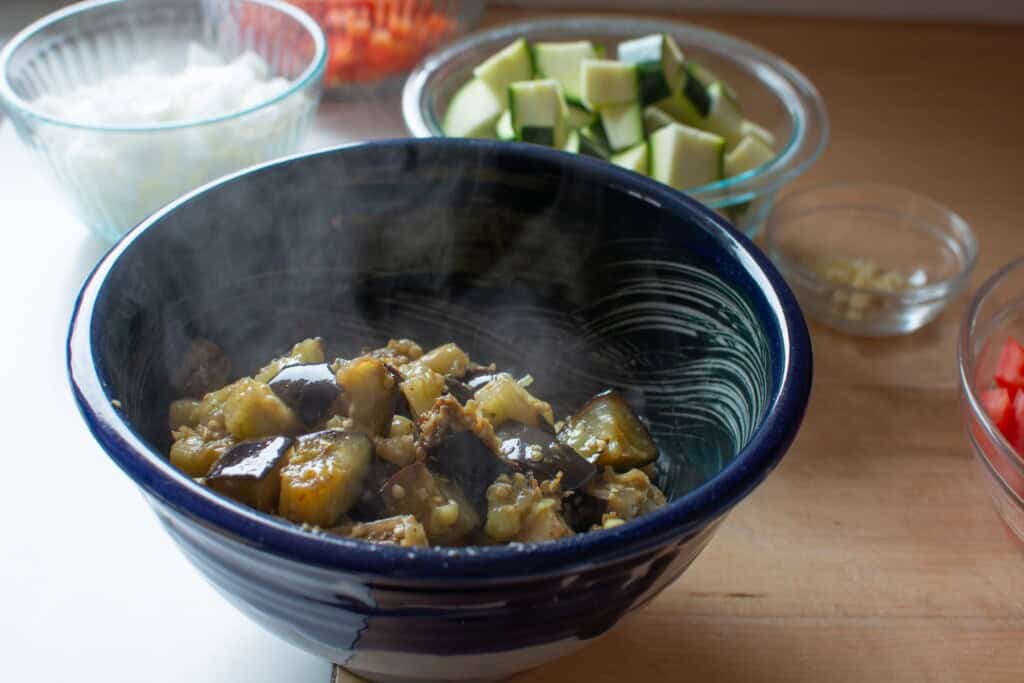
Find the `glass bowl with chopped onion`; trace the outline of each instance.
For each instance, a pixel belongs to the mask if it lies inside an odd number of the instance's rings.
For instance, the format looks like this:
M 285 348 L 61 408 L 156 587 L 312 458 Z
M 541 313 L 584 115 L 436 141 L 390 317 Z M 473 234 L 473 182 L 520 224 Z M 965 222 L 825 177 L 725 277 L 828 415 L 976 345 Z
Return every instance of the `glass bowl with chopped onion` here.
M 79 218 L 101 238 L 112 242 L 158 208 L 218 176 L 294 152 L 320 101 L 327 50 L 323 30 L 299 8 L 276 0 L 91 0 L 66 7 L 37 21 L 12 38 L 0 54 L 0 99 L 22 140 L 41 155 Z
M 914 332 L 935 318 L 964 288 L 977 259 L 977 241 L 968 223 L 955 213 L 928 198 L 898 187 L 865 183 L 840 183 L 809 188 L 789 195 L 780 200 L 767 221 L 763 247 L 784 274 L 808 315 L 840 331 L 859 336 L 890 336 Z

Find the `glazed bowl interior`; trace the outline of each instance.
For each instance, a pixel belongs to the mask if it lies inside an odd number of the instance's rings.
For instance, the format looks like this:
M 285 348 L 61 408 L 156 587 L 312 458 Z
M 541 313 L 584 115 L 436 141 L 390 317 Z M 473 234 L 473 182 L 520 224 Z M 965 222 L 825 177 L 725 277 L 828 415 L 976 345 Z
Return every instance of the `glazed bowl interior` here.
M 82 292 L 68 345 L 73 384 L 88 422 L 109 455 L 158 501 L 300 560 L 374 571 L 383 557 L 391 574 L 499 574 L 554 570 L 646 544 L 716 520 L 767 475 L 795 434 L 808 396 L 811 351 L 802 317 L 783 281 L 763 256 L 717 216 L 677 192 L 609 165 L 540 148 L 479 141 L 425 140 L 372 143 L 274 163 L 212 185 L 174 204 L 135 230 L 106 257 Z M 167 464 L 167 407 L 174 398 L 169 377 L 193 337 L 210 338 L 225 349 L 237 373 L 252 372 L 272 356 L 308 335 L 324 338 L 329 356 L 350 357 L 391 337 L 413 337 L 425 346 L 454 341 L 476 358 L 534 376 L 531 392 L 552 402 L 560 415 L 607 387 L 621 388 L 646 418 L 661 449 L 657 478 L 672 504 L 618 529 L 523 548 L 391 549 L 313 533 L 225 500 Z

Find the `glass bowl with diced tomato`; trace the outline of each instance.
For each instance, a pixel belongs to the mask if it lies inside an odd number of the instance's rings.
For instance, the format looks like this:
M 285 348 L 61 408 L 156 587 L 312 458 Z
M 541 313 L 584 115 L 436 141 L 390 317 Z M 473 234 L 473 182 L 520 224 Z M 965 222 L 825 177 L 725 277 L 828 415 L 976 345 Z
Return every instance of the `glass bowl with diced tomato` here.
M 425 55 L 476 25 L 486 5 L 485 0 L 287 0 L 308 13 L 318 22 L 326 34 L 328 45 L 328 60 L 325 73 L 325 87 L 328 94 L 341 95 L 358 95 L 397 89 L 406 75 Z
M 968 437 L 995 506 L 1004 523 L 1018 540 L 1024 545 L 1024 257 L 1006 266 L 985 283 L 972 303 L 961 331 L 958 352 L 964 407 L 967 414 Z

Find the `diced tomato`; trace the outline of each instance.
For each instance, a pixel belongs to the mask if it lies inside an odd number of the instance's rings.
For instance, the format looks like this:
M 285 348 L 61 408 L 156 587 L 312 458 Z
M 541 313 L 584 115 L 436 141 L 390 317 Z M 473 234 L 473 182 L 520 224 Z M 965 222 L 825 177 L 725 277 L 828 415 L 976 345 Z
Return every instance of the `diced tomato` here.
M 1009 392 L 1006 388 L 998 388 L 982 390 L 980 397 L 982 405 L 989 417 L 1000 431 L 1011 443 L 1015 442 L 1017 434 L 1017 425 Z
M 1015 423 L 1014 430 L 1014 437 L 1011 442 L 1020 455 L 1024 456 L 1024 391 L 1017 391 L 1012 407 L 1013 417 Z
M 996 369 L 995 380 L 998 385 L 1010 391 L 1011 397 L 1024 388 L 1024 347 L 1015 339 L 1011 337 L 1007 341 L 1001 351 Z

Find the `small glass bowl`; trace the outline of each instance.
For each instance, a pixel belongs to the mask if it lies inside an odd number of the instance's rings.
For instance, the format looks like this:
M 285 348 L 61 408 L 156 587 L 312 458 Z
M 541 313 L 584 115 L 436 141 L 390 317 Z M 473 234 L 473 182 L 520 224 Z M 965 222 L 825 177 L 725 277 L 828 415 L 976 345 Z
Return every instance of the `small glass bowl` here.
M 326 56 L 325 36 L 315 21 L 299 9 L 277 0 L 90 0 L 56 11 L 19 32 L 0 53 L 0 101 L 6 108 L 21 139 L 44 158 L 79 218 L 104 240 L 112 242 L 159 207 L 214 178 L 295 151 L 319 104 Z M 97 125 L 56 117 L 36 106 L 35 100 L 44 95 L 61 95 L 120 73 L 139 63 L 154 63 L 168 74 L 183 69 L 191 42 L 229 61 L 250 50 L 267 62 L 272 75 L 287 79 L 288 87 L 273 98 L 224 115 L 154 124 Z
M 961 217 L 930 199 L 903 189 L 879 184 L 841 183 L 808 188 L 782 198 L 769 218 L 764 235 L 764 247 L 796 293 L 807 315 L 841 331 L 858 336 L 888 336 L 910 333 L 931 321 L 965 286 L 976 262 L 978 246 L 972 230 Z
M 411 73 L 403 89 L 402 102 L 403 119 L 414 137 L 443 137 L 441 125 L 446 108 L 455 92 L 471 77 L 473 67 L 520 36 L 530 41 L 590 40 L 612 53 L 617 43 L 644 35 L 666 32 L 675 38 L 687 58 L 694 58 L 737 90 L 746 117 L 769 129 L 779 142 L 779 155 L 760 167 L 733 177 L 685 190 L 686 194 L 717 211 L 747 235 L 756 235 L 771 209 L 780 188 L 806 170 L 819 157 L 827 141 L 829 124 L 825 106 L 817 90 L 801 72 L 780 58 L 745 41 L 693 25 L 676 22 L 583 15 L 514 23 L 472 34 L 430 55 Z
M 409 72 L 425 55 L 475 27 L 486 7 L 486 0 L 286 0 L 308 13 L 319 23 L 327 38 L 328 56 L 325 74 L 325 93 L 332 99 L 362 99 L 389 95 L 399 90 Z
M 958 359 L 963 410 L 965 415 L 969 443 L 983 476 L 988 492 L 999 515 L 1018 541 L 1024 545 L 1024 454 L 1017 452 L 987 415 L 980 402 L 979 392 L 992 386 L 997 362 L 1002 348 L 1009 336 L 1024 340 L 1024 257 L 1007 265 L 988 280 L 976 294 L 961 328 L 958 349 Z

